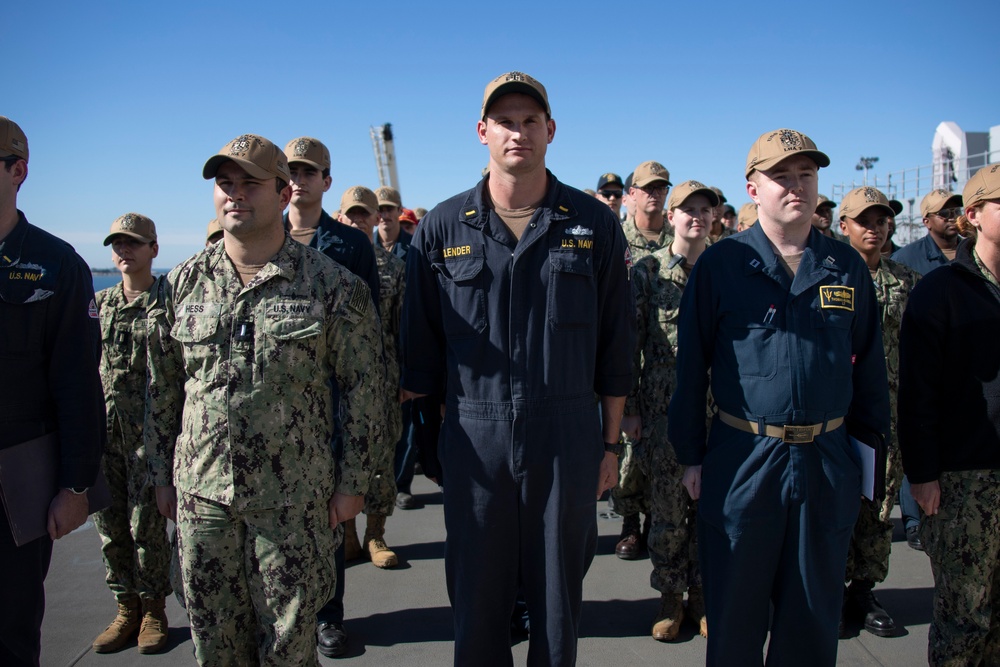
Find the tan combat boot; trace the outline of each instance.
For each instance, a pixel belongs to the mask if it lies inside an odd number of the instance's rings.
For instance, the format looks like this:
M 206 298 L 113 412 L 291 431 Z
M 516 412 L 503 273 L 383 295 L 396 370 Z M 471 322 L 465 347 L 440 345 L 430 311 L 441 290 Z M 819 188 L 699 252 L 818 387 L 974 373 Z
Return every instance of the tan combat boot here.
M 684 617 L 683 604 L 683 594 L 671 594 L 662 594 L 661 601 L 661 606 L 652 626 L 652 637 L 657 640 L 666 642 L 673 641 L 677 638 Z
M 699 634 L 703 637 L 707 637 L 708 633 L 707 628 L 707 622 L 703 592 L 702 587 L 690 587 L 688 591 L 688 595 L 687 616 L 693 620 L 697 621 L 699 625 Z
M 368 554 L 374 566 L 381 568 L 393 568 L 399 563 L 396 554 L 388 548 L 384 540 L 384 532 L 386 520 L 386 516 L 368 514 L 367 519 L 367 524 L 363 542 L 365 550 Z
M 156 599 L 148 599 L 143 601 L 143 614 L 138 639 L 138 650 L 140 654 L 149 654 L 156 653 L 164 649 L 168 640 L 168 622 L 165 613 L 165 601 L 163 597 Z
M 137 596 L 118 601 L 118 612 L 116 617 L 108 627 L 93 641 L 93 650 L 97 653 L 108 653 L 118 651 L 131 641 L 139 631 L 141 619 L 141 603 Z
M 352 518 L 344 523 L 344 557 L 347 562 L 358 560 L 363 556 L 362 548 L 358 538 L 356 527 L 356 519 Z

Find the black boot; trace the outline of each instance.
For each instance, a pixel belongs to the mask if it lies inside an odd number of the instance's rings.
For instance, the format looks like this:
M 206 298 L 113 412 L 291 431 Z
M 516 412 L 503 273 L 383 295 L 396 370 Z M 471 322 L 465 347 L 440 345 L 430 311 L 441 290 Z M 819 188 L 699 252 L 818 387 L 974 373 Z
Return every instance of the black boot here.
M 633 560 L 639 558 L 641 550 L 640 519 L 639 513 L 624 516 L 620 541 L 617 543 L 615 553 L 620 559 Z
M 895 634 L 895 623 L 891 617 L 881 605 L 873 593 L 873 582 L 855 580 L 851 582 L 848 592 L 848 605 L 854 619 L 863 621 L 865 630 L 879 637 L 888 637 Z

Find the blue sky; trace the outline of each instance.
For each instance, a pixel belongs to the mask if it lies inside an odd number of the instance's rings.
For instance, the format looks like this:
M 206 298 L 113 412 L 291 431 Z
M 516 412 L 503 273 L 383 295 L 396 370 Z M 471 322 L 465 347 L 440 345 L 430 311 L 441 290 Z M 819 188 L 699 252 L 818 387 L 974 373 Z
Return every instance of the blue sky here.
M 201 248 L 206 224 L 214 215 L 210 184 L 201 178 L 202 163 L 233 137 L 252 131 L 282 145 L 295 136 L 314 135 L 330 146 L 334 180 L 325 207 L 332 211 L 348 186 L 378 184 L 368 127 L 392 122 L 404 206 L 427 208 L 475 183 L 488 155 L 474 135 L 484 86 L 493 77 L 515 68 L 535 76 L 547 87 L 558 130 L 546 162 L 562 182 L 590 189 L 605 170 L 626 174 L 645 159 L 665 163 L 675 184 L 691 177 L 721 187 L 736 207 L 745 200 L 743 168 L 747 151 L 759 133 L 788 126 L 809 134 L 833 161 L 821 174 L 821 191 L 859 177 L 854 167 L 861 155 L 879 155 L 879 173 L 930 164 L 933 132 L 940 121 L 952 120 L 969 132 L 1000 124 L 1000 61 L 989 32 L 1000 24 L 1000 4 L 994 0 L 950 3 L 916 1 L 623 3 L 281 2 L 36 2 L 9 3 L 4 9 L 6 64 L 0 114 L 16 119 L 30 139 L 30 173 L 17 201 L 32 222 L 70 241 L 93 267 L 110 267 L 110 250 L 100 245 L 113 219 L 129 210 L 149 215 L 160 229 L 160 269 L 170 267 Z

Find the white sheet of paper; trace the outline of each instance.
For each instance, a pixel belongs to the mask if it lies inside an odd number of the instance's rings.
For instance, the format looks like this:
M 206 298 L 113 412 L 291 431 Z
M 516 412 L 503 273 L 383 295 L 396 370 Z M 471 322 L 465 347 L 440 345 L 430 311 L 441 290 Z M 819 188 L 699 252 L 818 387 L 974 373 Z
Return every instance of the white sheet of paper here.
M 862 482 L 861 486 L 863 495 L 870 500 L 874 498 L 875 468 L 875 450 L 855 438 L 850 437 L 850 440 L 860 458 L 862 467 Z

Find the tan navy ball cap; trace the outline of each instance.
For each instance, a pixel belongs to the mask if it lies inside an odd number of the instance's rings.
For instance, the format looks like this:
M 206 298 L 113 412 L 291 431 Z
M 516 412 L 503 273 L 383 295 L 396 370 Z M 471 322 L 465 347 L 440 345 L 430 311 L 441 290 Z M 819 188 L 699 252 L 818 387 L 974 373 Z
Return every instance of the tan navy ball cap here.
M 543 107 L 547 114 L 551 117 L 551 112 L 545 88 L 541 83 L 529 75 L 515 70 L 501 75 L 490 82 L 485 88 L 481 112 L 481 120 L 485 120 L 490 106 L 502 95 L 513 93 L 519 93 L 531 96 Z
M 967 208 L 988 200 L 1000 199 L 1000 163 L 985 166 L 975 173 L 966 185 L 963 191 L 964 206 Z
M 131 237 L 146 243 L 155 242 L 157 238 L 154 222 L 149 218 L 140 214 L 131 212 L 118 217 L 112 224 L 108 235 L 105 239 L 103 245 L 106 246 L 110 245 L 114 236 L 123 235 Z
M 203 178 L 214 179 L 221 164 L 229 160 L 233 161 L 253 177 L 259 179 L 277 178 L 287 185 L 290 181 L 290 174 L 287 159 L 282 151 L 268 139 L 252 134 L 244 134 L 232 140 L 206 162 L 203 168 Z
M 711 185 L 710 189 L 717 195 L 719 200 L 719 204 L 725 203 L 727 203 L 727 200 L 720 188 Z M 717 206 L 718 204 L 714 204 L 713 206 Z
M 953 206 L 962 206 L 963 202 L 962 195 L 958 194 L 942 189 L 934 189 L 921 200 L 920 208 L 922 217 L 928 217 L 929 215 Z
M 329 151 L 325 145 L 317 139 L 309 137 L 300 137 L 290 141 L 285 147 L 284 152 L 289 164 L 296 162 L 302 162 L 323 171 L 331 168 L 331 159 Z
M 671 192 L 666 207 L 667 211 L 672 210 L 680 206 L 690 197 L 695 194 L 704 194 L 709 201 L 710 205 L 714 207 L 720 205 L 720 200 L 714 189 L 700 182 L 693 180 L 688 180 L 676 186 Z
M 816 144 L 807 136 L 795 130 L 787 129 L 779 129 L 761 135 L 754 143 L 748 154 L 745 172 L 747 179 L 756 170 L 765 171 L 787 158 L 798 155 L 805 155 L 809 157 L 821 168 L 829 166 L 830 160 L 828 156 L 817 149 Z
M 210 239 L 215 235 L 224 231 L 220 223 L 216 217 L 207 224 L 206 240 Z
M 821 208 L 826 207 L 835 208 L 838 204 L 823 195 L 818 195 L 818 197 L 816 209 L 817 211 Z
M 894 216 L 898 216 L 903 210 L 903 204 L 897 200 L 893 199 L 889 201 L 889 205 L 893 212 Z
M 16 122 L 4 116 L 0 116 L 0 158 L 5 158 L 13 155 L 21 158 L 27 161 L 29 156 L 27 139 L 24 133 Z
M 363 186 L 353 186 L 345 191 L 341 199 L 340 209 L 343 214 L 347 214 L 350 209 L 357 207 L 363 208 L 371 214 L 377 214 L 379 204 L 378 199 L 373 191 Z
M 745 229 L 751 226 L 756 222 L 758 215 L 757 205 L 753 202 L 747 202 L 741 206 L 737 214 L 738 224 L 744 229 Z
M 661 164 L 654 161 L 646 161 L 637 166 L 632 175 L 631 187 L 641 188 L 655 182 L 664 182 L 668 187 L 672 185 L 669 180 L 669 171 Z
M 398 208 L 402 208 L 401 195 L 397 189 L 387 186 L 382 186 L 375 190 L 378 206 L 393 206 Z
M 864 186 L 850 191 L 843 199 L 840 205 L 839 219 L 849 218 L 856 219 L 869 208 L 877 207 L 887 216 L 895 215 L 887 197 L 879 190 L 870 186 Z

